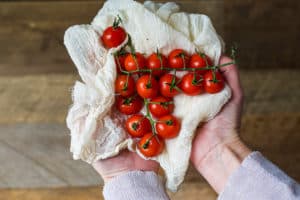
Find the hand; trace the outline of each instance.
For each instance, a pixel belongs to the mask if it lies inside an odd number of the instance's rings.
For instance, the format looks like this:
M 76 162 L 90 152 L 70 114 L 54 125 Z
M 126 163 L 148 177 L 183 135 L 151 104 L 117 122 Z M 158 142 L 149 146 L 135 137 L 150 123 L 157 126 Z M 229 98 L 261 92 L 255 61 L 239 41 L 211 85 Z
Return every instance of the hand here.
M 197 169 L 207 180 L 217 192 L 221 192 L 224 187 L 227 180 L 234 170 L 240 165 L 242 161 L 251 151 L 243 144 L 238 135 L 240 129 L 243 100 L 243 92 L 241 86 L 236 65 L 229 65 L 220 69 L 232 91 L 232 96 L 230 100 L 223 108 L 219 114 L 213 119 L 204 124 L 197 130 L 197 134 L 194 139 L 192 149 L 191 160 Z M 220 64 L 232 62 L 230 58 L 223 56 L 220 60 Z
M 94 163 L 93 164 L 94 169 L 101 175 L 105 183 L 106 182 L 107 182 L 113 178 L 131 171 L 139 170 L 144 171 L 152 171 L 157 173 L 159 168 L 159 164 L 157 162 L 149 160 L 145 160 L 140 157 L 134 152 L 129 152 L 128 150 L 124 150 L 118 155 L 114 157 L 108 159 L 102 160 L 100 160 Z

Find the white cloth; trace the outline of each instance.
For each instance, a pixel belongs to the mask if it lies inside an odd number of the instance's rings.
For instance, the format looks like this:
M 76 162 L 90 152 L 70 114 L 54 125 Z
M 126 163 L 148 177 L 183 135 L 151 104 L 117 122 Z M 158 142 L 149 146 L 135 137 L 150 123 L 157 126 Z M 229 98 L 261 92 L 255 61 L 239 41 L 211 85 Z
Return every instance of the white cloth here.
M 134 151 L 134 141 L 127 134 L 123 128 L 124 116 L 120 115 L 114 111 L 114 83 L 116 76 L 116 69 L 112 53 L 118 50 L 122 45 L 115 49 L 106 50 L 99 39 L 104 29 L 111 25 L 118 14 L 122 19 L 122 25 L 131 36 L 136 50 L 148 55 L 157 49 L 166 55 L 175 48 L 182 48 L 191 54 L 197 49 L 205 53 L 214 60 L 217 65 L 222 49 L 222 43 L 209 18 L 204 15 L 179 12 L 178 4 L 172 3 L 158 4 L 148 1 L 143 4 L 130 0 L 108 0 L 90 25 L 76 25 L 71 27 L 66 31 L 64 40 L 68 51 L 77 68 L 82 80 L 76 82 L 73 91 L 73 104 L 68 113 L 67 124 L 71 132 L 71 149 L 74 159 L 81 159 L 89 163 L 116 155 L 123 149 L 127 148 Z M 222 92 L 213 95 L 207 94 L 191 97 L 182 94 L 175 97 L 175 106 L 174 115 L 182 120 L 182 127 L 178 137 L 166 141 L 166 148 L 162 154 L 152 159 L 157 160 L 165 172 L 167 180 L 167 187 L 174 192 L 182 182 L 188 166 L 192 141 L 195 129 L 200 122 L 206 121 L 214 117 L 231 96 L 231 91 L 227 85 Z

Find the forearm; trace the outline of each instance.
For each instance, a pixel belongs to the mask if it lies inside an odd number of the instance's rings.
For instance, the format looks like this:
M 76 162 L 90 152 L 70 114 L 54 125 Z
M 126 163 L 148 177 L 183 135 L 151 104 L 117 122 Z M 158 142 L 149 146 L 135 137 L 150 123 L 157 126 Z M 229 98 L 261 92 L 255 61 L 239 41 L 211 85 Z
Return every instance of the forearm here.
M 159 200 L 167 200 L 169 199 L 165 191 L 163 184 L 156 173 L 152 172 L 133 171 L 128 173 L 115 177 L 105 184 L 103 191 L 103 193 L 105 200 L 130 200 L 134 199 L 145 200 L 150 200 L 154 199 Z
M 217 145 L 200 161 L 195 165 L 197 169 L 200 173 L 208 182 L 214 189 L 219 194 L 224 188 L 231 174 L 240 166 L 242 162 L 252 151 L 241 141 L 238 139 L 236 140 L 224 143 L 221 143 Z

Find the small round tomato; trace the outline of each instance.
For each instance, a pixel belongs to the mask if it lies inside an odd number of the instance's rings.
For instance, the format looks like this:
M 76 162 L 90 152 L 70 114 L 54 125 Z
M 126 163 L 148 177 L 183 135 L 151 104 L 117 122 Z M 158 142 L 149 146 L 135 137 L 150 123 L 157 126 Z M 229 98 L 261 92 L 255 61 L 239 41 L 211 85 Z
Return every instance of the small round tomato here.
M 180 83 L 180 89 L 186 94 L 190 96 L 195 96 L 200 94 L 204 92 L 203 83 L 203 81 L 202 76 L 196 73 L 189 73 L 185 75 L 184 75 Z
M 125 66 L 124 66 L 127 71 L 129 72 L 134 71 L 145 68 L 145 63 L 146 61 L 144 57 L 141 53 L 137 53 L 133 54 L 128 54 L 126 58 L 125 59 Z
M 115 89 L 116 93 L 120 94 L 121 96 L 128 97 L 134 94 L 135 90 L 135 82 L 133 78 L 129 75 L 118 75 L 118 76 L 115 82 Z
M 122 113 L 128 115 L 130 115 L 138 113 L 142 109 L 143 105 L 143 101 L 140 97 L 136 96 L 131 97 L 127 98 L 121 97 L 123 96 L 118 96 L 118 97 L 116 101 L 116 105 L 118 110 Z
M 168 116 L 161 117 L 156 124 L 156 130 L 158 135 L 162 138 L 168 139 L 176 137 L 179 133 L 181 126 L 181 124 L 179 120 L 175 117 L 171 115 L 166 115 Z
M 150 75 L 143 75 L 137 80 L 136 85 L 137 93 L 143 98 L 153 98 L 157 96 L 158 92 L 158 84 L 156 80 Z
M 128 53 L 124 53 L 124 54 L 117 55 L 115 58 L 116 67 L 117 69 L 117 73 L 121 73 L 121 70 L 125 70 L 125 58 L 127 57 Z
M 156 76 L 160 76 L 165 73 L 164 72 L 163 70 L 159 70 L 160 68 L 167 67 L 168 62 L 166 57 L 160 53 L 154 53 L 150 55 L 147 60 L 146 65 L 148 69 L 153 69 L 152 74 Z
M 151 125 L 149 119 L 148 120 L 145 116 L 138 114 L 139 115 L 134 115 L 127 119 L 126 124 L 126 129 L 131 136 L 134 137 L 141 137 L 145 135 L 146 133 L 151 132 Z
M 172 113 L 174 109 L 174 104 L 170 98 L 165 98 L 167 97 L 158 96 L 160 97 L 153 98 L 149 104 L 149 109 L 151 113 L 154 117 L 161 117 Z
M 212 62 L 210 58 L 204 54 L 196 53 L 192 55 L 190 59 L 189 66 L 191 68 L 197 69 L 206 68 L 208 66 L 212 66 L 213 63 Z M 201 74 L 205 74 L 208 70 L 197 70 L 197 73 Z
M 219 71 L 212 72 L 214 71 L 211 70 L 206 73 L 205 72 L 204 79 L 204 88 L 207 93 L 211 93 L 212 94 L 220 92 L 225 86 L 224 78 L 223 77 Z
M 149 134 L 144 135 L 138 143 L 137 147 L 142 154 L 147 157 L 153 157 L 158 155 L 163 151 L 165 144 L 164 146 L 164 141 L 158 136 L 151 133 L 147 133 Z
M 169 67 L 176 69 L 180 69 L 188 67 L 189 60 L 189 56 L 188 55 L 184 50 L 180 49 L 175 49 L 170 53 L 168 57 L 168 61 Z
M 125 30 L 121 27 L 119 25 L 121 21 L 120 17 L 119 19 L 115 19 L 113 26 L 111 26 L 104 30 L 103 35 L 102 33 L 101 39 L 105 47 L 106 46 L 108 48 L 113 48 L 118 46 L 122 44 L 125 40 L 127 35 Z
M 164 97 L 173 97 L 180 93 L 180 90 L 178 86 L 179 80 L 175 75 L 170 74 L 166 74 L 161 77 L 159 82 L 160 92 Z

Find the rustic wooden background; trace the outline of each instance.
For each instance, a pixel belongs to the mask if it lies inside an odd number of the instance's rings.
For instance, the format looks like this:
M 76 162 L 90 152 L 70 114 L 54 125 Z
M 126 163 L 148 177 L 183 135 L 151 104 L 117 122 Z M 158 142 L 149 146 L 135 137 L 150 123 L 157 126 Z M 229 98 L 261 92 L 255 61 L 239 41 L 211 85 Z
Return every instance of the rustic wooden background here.
M 0 199 L 101 199 L 101 190 L 96 187 L 101 181 L 89 166 L 79 161 L 72 161 L 71 156 L 68 152 L 69 136 L 64 122 L 70 99 L 70 89 L 77 78 L 76 71 L 63 45 L 63 34 L 66 28 L 74 24 L 89 23 L 104 1 L 84 0 L 0 0 L 0 189 Z M 296 180 L 300 181 L 300 69 L 298 48 L 300 44 L 300 0 L 275 0 L 271 1 L 251 0 L 176 0 L 185 11 L 205 13 L 211 17 L 217 30 L 224 39 L 228 47 L 235 43 L 239 46 L 239 65 L 246 95 L 245 112 L 243 120 L 242 137 L 255 149 L 261 151 Z M 206 199 L 215 199 L 216 196 L 198 174 L 191 168 L 181 191 L 172 195 L 172 199 L 198 199 L 199 195 Z

